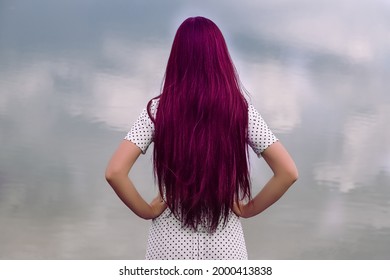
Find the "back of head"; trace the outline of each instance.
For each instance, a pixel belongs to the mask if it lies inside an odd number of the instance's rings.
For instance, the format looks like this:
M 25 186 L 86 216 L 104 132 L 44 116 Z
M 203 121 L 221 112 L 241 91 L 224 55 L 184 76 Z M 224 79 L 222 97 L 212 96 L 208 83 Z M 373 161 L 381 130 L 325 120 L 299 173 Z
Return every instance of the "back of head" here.
M 211 20 L 201 17 L 194 17 L 183 21 L 175 36 L 167 66 L 162 92 L 159 98 L 158 110 L 154 121 L 155 125 L 154 152 L 153 156 L 155 173 L 161 193 L 165 194 L 165 198 L 169 208 L 185 225 L 196 229 L 200 225 L 213 232 L 221 221 L 226 222 L 234 201 L 250 195 L 250 184 L 248 166 L 247 141 L 247 126 L 248 122 L 247 103 L 241 92 L 237 75 L 221 31 Z

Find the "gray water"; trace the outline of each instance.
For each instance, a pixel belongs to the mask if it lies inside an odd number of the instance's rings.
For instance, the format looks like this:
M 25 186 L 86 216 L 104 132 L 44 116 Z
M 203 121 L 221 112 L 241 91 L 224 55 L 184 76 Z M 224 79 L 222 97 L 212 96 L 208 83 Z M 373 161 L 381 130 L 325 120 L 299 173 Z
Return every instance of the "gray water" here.
M 121 203 L 104 179 L 104 169 L 111 155 L 149 99 L 158 94 L 174 33 L 179 24 L 188 16 L 203 15 L 215 21 L 224 34 L 243 85 L 251 95 L 252 102 L 295 159 L 300 172 L 300 179 L 281 200 L 261 215 L 243 222 L 250 259 L 390 259 L 390 96 L 390 2 L 385 0 L 350 1 L 345 0 L 203 1 L 75 1 L 30 1 L 0 1 L 0 259 L 142 259 L 144 255 L 149 221 L 140 220 Z M 141 157 L 131 174 L 135 185 L 148 200 L 152 199 L 156 191 L 152 174 L 151 147 L 146 155 Z M 258 191 L 271 174 L 265 163 L 251 154 L 254 191 Z

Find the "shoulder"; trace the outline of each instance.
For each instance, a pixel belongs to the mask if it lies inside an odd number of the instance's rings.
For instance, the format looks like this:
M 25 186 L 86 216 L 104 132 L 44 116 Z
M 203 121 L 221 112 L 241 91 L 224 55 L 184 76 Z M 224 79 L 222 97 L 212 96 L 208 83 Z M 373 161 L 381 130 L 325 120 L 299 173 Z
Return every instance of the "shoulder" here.
M 248 114 L 249 122 L 258 121 L 263 121 L 263 119 L 261 115 L 257 109 L 252 105 L 254 104 L 248 104 Z
M 148 102 L 146 110 L 149 111 L 152 116 L 155 117 L 156 115 L 157 110 L 160 98 L 156 98 L 152 99 Z

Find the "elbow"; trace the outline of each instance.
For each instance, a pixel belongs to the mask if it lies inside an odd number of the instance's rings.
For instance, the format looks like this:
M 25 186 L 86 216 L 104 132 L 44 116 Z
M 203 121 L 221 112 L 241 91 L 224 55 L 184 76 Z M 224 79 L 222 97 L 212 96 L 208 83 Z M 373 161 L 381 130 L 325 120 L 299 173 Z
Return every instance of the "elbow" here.
M 297 168 L 293 168 L 295 169 L 290 170 L 287 175 L 288 179 L 290 183 L 291 186 L 293 184 L 298 180 L 299 176 Z
M 274 171 L 274 176 L 280 183 L 284 190 L 286 190 L 292 186 L 298 179 L 299 176 L 297 166 L 293 163 L 291 164 L 285 165 L 279 168 L 276 168 L 272 171 Z
M 105 178 L 108 183 L 112 182 L 114 177 L 115 177 L 112 171 L 108 169 L 105 171 Z
M 296 176 L 292 177 L 291 177 L 290 181 L 291 179 L 290 183 L 291 181 L 291 185 L 293 185 L 298 179 L 298 173 Z
M 280 173 L 275 174 L 276 177 L 280 178 L 281 181 L 286 188 L 288 188 L 294 184 L 298 179 L 299 175 L 298 174 L 298 170 L 295 168 L 290 168 L 292 169 L 287 169 Z
M 117 178 L 121 176 L 121 173 L 119 171 L 109 167 L 108 166 L 105 172 L 105 178 L 107 182 L 111 185 Z

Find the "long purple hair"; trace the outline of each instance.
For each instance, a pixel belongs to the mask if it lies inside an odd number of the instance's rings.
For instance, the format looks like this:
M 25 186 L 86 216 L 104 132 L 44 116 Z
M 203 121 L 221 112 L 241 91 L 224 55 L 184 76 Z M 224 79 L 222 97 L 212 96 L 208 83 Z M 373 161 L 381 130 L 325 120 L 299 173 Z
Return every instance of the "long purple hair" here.
M 148 112 L 155 125 L 154 147 L 153 158 L 154 170 L 160 192 L 164 195 L 166 202 L 173 214 L 182 221 L 182 225 L 196 230 L 200 224 L 212 233 L 222 221 L 225 226 L 234 202 L 251 197 L 247 141 L 248 105 L 242 93 L 237 75 L 221 31 L 211 20 L 201 17 L 187 18 L 179 27 L 175 36 L 167 66 L 161 95 L 155 98 L 159 98 L 157 111 L 155 119 L 150 112 L 151 99 L 148 105 Z

